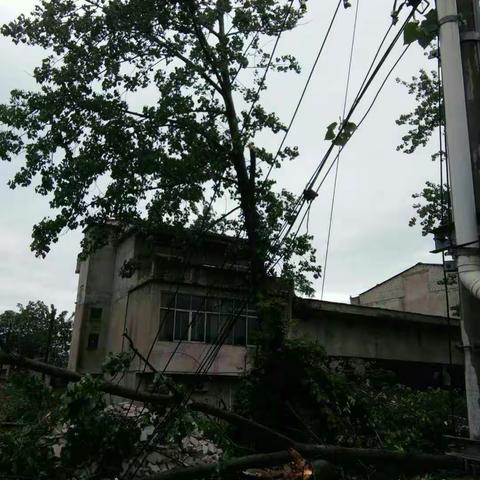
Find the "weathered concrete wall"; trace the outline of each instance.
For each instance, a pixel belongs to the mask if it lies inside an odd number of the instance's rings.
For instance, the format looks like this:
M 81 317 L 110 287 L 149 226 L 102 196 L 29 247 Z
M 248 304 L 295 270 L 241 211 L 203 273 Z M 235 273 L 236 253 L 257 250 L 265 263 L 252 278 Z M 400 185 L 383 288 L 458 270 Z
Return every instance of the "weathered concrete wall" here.
M 159 329 L 162 292 L 234 298 L 244 298 L 245 274 L 240 264 L 236 271 L 225 265 L 227 247 L 222 244 L 208 252 L 198 248 L 189 262 L 194 264 L 186 268 L 179 258 L 186 253 L 178 245 L 156 245 L 139 236 L 131 235 L 117 245 L 113 244 L 99 251 L 80 264 L 78 293 L 70 362 L 70 367 L 84 372 L 98 372 L 107 353 L 128 350 L 128 342 L 122 337 L 125 329 L 140 352 L 146 357 Z M 455 320 L 449 329 L 444 318 L 376 308 L 300 299 L 295 299 L 292 306 L 286 308 L 293 318 L 291 335 L 314 339 L 323 345 L 330 357 L 371 359 L 413 365 L 448 365 L 448 334 L 449 330 L 454 344 L 460 343 L 459 328 Z M 398 310 L 436 308 L 443 286 L 437 285 L 438 271 L 419 267 L 410 270 L 361 295 L 359 301 Z M 195 398 L 209 397 L 214 402 L 230 404 L 235 381 L 251 369 L 252 352 L 245 346 L 223 345 L 204 378 L 208 386 L 196 390 Z M 183 341 L 173 357 L 177 342 L 155 341 L 149 359 L 155 367 L 188 382 L 213 345 L 204 342 Z M 137 357 L 123 381 L 127 385 L 135 389 L 144 369 Z M 130 276 L 122 278 L 120 271 L 128 259 L 139 263 Z M 92 308 L 102 308 L 101 323 L 92 324 L 90 318 Z M 89 349 L 87 344 L 91 332 L 99 334 L 98 348 Z M 461 365 L 463 358 L 460 351 L 454 348 L 454 364 Z
M 72 336 L 72 346 L 69 361 L 70 368 L 87 371 L 96 371 L 103 360 L 108 350 L 108 336 L 110 317 L 110 307 L 112 294 L 114 274 L 113 268 L 116 251 L 114 246 L 108 245 L 89 256 L 89 258 L 80 262 L 79 267 L 79 280 L 75 313 Z M 98 347 L 93 350 L 88 348 L 88 341 L 91 334 L 98 334 Z M 95 322 L 90 321 L 92 308 L 102 309 L 101 319 Z
M 463 354 L 454 346 L 460 343 L 460 329 L 457 320 L 453 320 L 449 329 L 445 318 L 427 315 L 412 314 L 375 308 L 362 307 L 303 299 L 297 299 L 294 305 L 291 335 L 302 336 L 315 340 L 324 346 L 328 355 L 336 357 L 355 357 L 369 359 L 389 360 L 445 364 L 449 364 L 449 331 L 451 336 L 453 347 L 453 360 L 455 364 L 463 364 Z
M 447 316 L 445 288 L 443 284 L 443 269 L 441 265 L 419 263 L 407 270 L 362 293 L 356 297 L 351 297 L 352 304 L 432 315 Z M 450 307 L 458 305 L 459 301 L 457 285 L 448 285 Z M 454 314 L 451 309 L 450 314 Z

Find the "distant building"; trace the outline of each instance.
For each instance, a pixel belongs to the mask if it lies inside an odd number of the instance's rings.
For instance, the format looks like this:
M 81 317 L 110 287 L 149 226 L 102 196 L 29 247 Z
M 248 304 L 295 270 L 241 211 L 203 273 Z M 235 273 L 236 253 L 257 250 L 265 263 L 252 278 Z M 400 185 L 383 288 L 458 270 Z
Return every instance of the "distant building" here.
M 395 275 L 355 297 L 350 297 L 351 304 L 431 315 L 447 316 L 447 305 L 442 264 L 424 263 L 417 264 Z M 458 318 L 457 309 L 459 303 L 458 284 L 448 284 L 448 300 L 450 308 L 450 315 Z
M 83 373 L 99 373 L 107 352 L 129 351 L 129 340 L 123 335 L 126 331 L 137 349 L 158 371 L 162 371 L 185 384 L 195 385 L 195 397 L 230 407 L 238 380 L 249 372 L 255 352 L 255 334 L 258 322 L 255 310 L 246 300 L 245 286 L 248 282 L 248 264 L 242 244 L 229 237 L 211 235 L 196 242 L 193 250 L 173 235 L 147 236 L 134 232 L 129 232 L 78 263 L 79 281 L 69 367 Z M 290 336 L 304 336 L 322 344 L 332 359 L 356 359 L 379 362 L 382 366 L 396 371 L 403 382 L 422 386 L 443 386 L 448 358 L 448 337 L 460 342 L 459 322 L 453 321 L 450 328 L 442 317 L 298 298 L 282 282 L 272 279 L 276 297 L 284 302 L 286 319 L 291 320 Z M 125 386 L 147 388 L 153 377 L 138 355 L 121 381 Z M 204 362 L 212 352 L 225 324 L 230 321 L 235 326 L 211 362 Z M 461 383 L 462 352 L 455 352 L 456 383 Z

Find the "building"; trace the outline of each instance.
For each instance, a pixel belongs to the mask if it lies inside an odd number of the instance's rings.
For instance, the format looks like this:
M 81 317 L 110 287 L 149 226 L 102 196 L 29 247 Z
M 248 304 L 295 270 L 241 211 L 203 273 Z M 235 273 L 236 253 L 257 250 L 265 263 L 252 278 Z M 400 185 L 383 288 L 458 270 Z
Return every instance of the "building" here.
M 424 263 L 417 264 L 395 275 L 355 297 L 350 298 L 351 304 L 408 312 L 442 316 L 447 316 L 447 306 L 443 268 L 442 264 Z M 454 279 L 450 276 L 448 288 L 448 300 L 450 308 L 450 315 L 457 317 L 459 300 L 458 287 Z
M 249 372 L 255 350 L 255 334 L 258 322 L 255 310 L 248 302 L 246 291 L 248 264 L 242 244 L 224 236 L 211 235 L 196 243 L 193 251 L 187 244 L 190 240 L 167 234 L 150 237 L 131 231 L 110 243 L 78 263 L 79 281 L 69 367 L 80 372 L 99 373 L 107 352 L 119 352 L 129 350 L 132 344 L 158 371 L 162 371 L 187 384 L 195 382 L 196 397 L 229 406 L 239 378 Z M 272 289 L 285 307 L 285 316 L 291 321 L 291 336 L 307 336 L 320 342 L 332 358 L 356 359 L 380 362 L 382 366 L 396 370 L 408 382 L 421 385 L 441 385 L 445 380 L 444 372 L 448 362 L 448 338 L 460 343 L 459 325 L 455 321 L 449 325 L 443 317 L 313 300 L 294 297 L 289 287 L 275 280 Z M 122 381 L 126 386 L 147 388 L 154 374 L 137 356 Z M 232 331 L 217 352 L 215 346 L 224 326 L 233 324 Z M 463 358 L 460 352 L 455 352 L 454 363 L 460 372 Z M 198 372 L 202 372 L 204 381 L 198 382 Z

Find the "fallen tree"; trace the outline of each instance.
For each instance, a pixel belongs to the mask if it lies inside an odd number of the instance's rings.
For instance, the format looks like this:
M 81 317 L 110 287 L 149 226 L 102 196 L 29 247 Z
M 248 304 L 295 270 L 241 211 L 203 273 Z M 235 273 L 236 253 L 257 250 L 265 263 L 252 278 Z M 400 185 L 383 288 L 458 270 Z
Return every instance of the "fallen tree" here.
M 434 470 L 463 470 L 463 463 L 460 459 L 444 455 L 409 454 L 371 449 L 347 448 L 332 446 L 310 445 L 295 445 L 301 454 L 310 459 L 321 459 L 312 462 L 313 470 L 318 477 L 324 480 L 332 480 L 338 477 L 337 473 L 332 464 L 353 465 L 362 462 L 380 466 L 387 466 L 405 474 L 417 474 L 430 472 Z M 214 473 L 220 475 L 255 467 L 268 467 L 289 462 L 292 458 L 289 451 L 279 451 L 270 453 L 250 455 L 238 458 L 229 459 L 222 462 L 198 465 L 191 467 L 174 469 L 141 479 L 143 480 L 184 480 L 200 478 Z
M 292 460 L 291 454 L 287 451 L 281 451 L 265 454 L 256 454 L 227 460 L 222 462 L 207 464 L 197 465 L 193 467 L 173 469 L 165 472 L 146 477 L 140 480 L 185 480 L 202 478 L 212 474 L 223 475 L 234 472 L 240 471 L 254 467 L 258 468 L 274 466 L 286 463 Z M 336 470 L 331 464 L 323 460 L 313 462 L 312 467 L 314 473 L 324 480 L 333 480 L 339 477 Z
M 334 464 L 349 465 L 361 462 L 373 465 L 386 465 L 395 467 L 397 471 L 408 473 L 423 473 L 441 470 L 461 470 L 463 466 L 462 461 L 454 457 L 443 455 L 405 453 L 376 449 L 353 448 L 334 446 L 302 444 L 266 426 L 231 412 L 217 408 L 201 402 L 190 402 L 187 406 L 190 410 L 199 412 L 219 418 L 229 423 L 239 427 L 255 439 L 260 436 L 269 440 L 271 448 L 281 444 L 283 448 L 293 447 L 307 458 L 320 458 Z M 288 461 L 290 454 L 286 451 L 264 454 L 257 454 L 230 460 L 216 464 L 203 465 L 191 468 L 171 470 L 176 473 L 175 478 L 194 478 L 190 475 L 197 475 L 218 469 L 237 470 L 251 466 L 266 466 Z M 57 367 L 38 361 L 26 358 L 16 354 L 0 352 L 0 364 L 7 364 L 50 375 L 71 382 L 78 382 L 84 376 L 74 371 Z M 145 392 L 138 392 L 132 389 L 120 386 L 103 380 L 102 391 L 125 398 L 155 405 L 169 405 L 180 400 L 170 395 L 161 395 Z M 150 478 L 160 480 L 173 478 L 170 471 Z

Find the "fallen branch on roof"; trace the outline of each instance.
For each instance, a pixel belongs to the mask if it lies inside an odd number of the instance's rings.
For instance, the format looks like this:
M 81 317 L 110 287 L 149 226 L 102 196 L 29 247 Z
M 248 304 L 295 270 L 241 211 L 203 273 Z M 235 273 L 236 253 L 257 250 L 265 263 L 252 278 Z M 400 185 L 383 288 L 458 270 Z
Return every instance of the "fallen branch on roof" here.
M 419 454 L 412 454 L 375 449 L 352 448 L 332 446 L 301 444 L 278 432 L 268 427 L 231 412 L 198 402 L 188 403 L 188 408 L 222 419 L 241 428 L 253 438 L 260 436 L 270 440 L 271 446 L 293 447 L 307 458 L 321 458 L 335 464 L 355 464 L 359 461 L 375 465 L 386 465 L 393 466 L 399 471 L 407 473 L 418 473 L 442 470 L 462 470 L 463 462 L 455 457 L 443 455 Z M 0 352 L 0 364 L 8 364 L 43 373 L 71 382 L 76 382 L 82 379 L 82 374 L 17 355 Z M 152 404 L 167 405 L 179 400 L 171 396 L 140 392 L 105 381 L 101 387 L 104 392 L 130 399 Z M 238 468 L 232 463 L 230 469 L 240 469 L 244 466 L 267 465 L 278 464 L 291 457 L 287 451 L 268 454 L 252 455 L 228 461 L 232 462 L 238 461 Z M 164 476 L 171 473 L 167 472 L 156 476 L 151 479 L 163 480 L 174 477 Z M 219 468 L 209 465 L 190 468 Z M 268 463 L 241 463 L 251 461 Z M 177 478 L 193 478 L 186 476 L 178 476 Z M 222 461 L 221 465 L 230 464 Z M 180 469 L 187 471 L 192 469 Z

